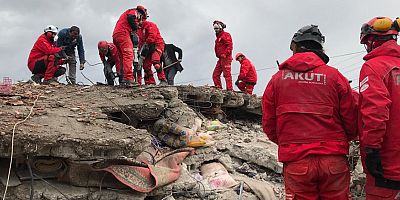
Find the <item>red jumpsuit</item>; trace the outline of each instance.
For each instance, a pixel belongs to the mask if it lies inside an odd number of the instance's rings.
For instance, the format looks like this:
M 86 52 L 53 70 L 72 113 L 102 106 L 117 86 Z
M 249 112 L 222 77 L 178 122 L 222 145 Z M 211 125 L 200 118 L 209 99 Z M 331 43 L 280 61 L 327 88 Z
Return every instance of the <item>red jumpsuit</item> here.
M 116 46 L 118 50 L 120 59 L 121 65 L 120 71 L 123 77 L 122 80 L 125 81 L 132 81 L 134 80 L 132 67 L 134 58 L 133 45 L 131 38 L 131 33 L 133 33 L 137 30 L 133 30 L 131 25 L 128 20 L 130 17 L 134 16 L 135 26 L 137 26 L 137 18 L 136 20 L 137 12 L 135 9 L 129 9 L 122 14 L 116 24 L 113 34 L 113 42 Z
M 273 76 L 265 90 L 262 100 L 262 108 L 263 112 L 262 121 L 263 129 L 269 139 L 279 145 L 278 152 L 279 161 L 284 162 L 284 174 L 286 194 L 286 199 L 328 199 L 337 200 L 348 199 L 350 175 L 346 156 L 349 149 L 348 141 L 355 139 L 357 135 L 357 111 L 351 89 L 347 79 L 336 69 L 326 65 L 322 59 L 312 52 L 304 52 L 295 54 L 279 66 L 279 71 Z
M 240 63 L 241 65 L 240 69 L 240 73 L 238 77 L 239 84 L 237 85 L 240 90 L 249 94 L 252 94 L 255 84 L 256 86 L 257 78 L 257 73 L 253 64 L 245 57 L 244 56 Z
M 360 109 L 362 121 L 360 140 L 361 140 L 361 148 L 363 151 L 366 147 L 379 149 L 384 178 L 390 179 L 396 181 L 400 181 L 400 101 L 400 47 L 394 40 L 390 40 L 373 50 L 364 57 L 365 62 L 360 72 Z M 375 186 L 375 180 L 364 167 L 367 174 L 366 189 L 367 199 L 400 199 L 400 190 L 387 189 L 382 187 Z M 361 153 L 365 162 L 364 151 Z
M 115 63 L 117 74 L 120 75 L 120 71 L 121 67 L 120 68 L 121 62 L 120 64 L 120 59 L 117 47 L 112 43 L 107 43 L 108 47 L 108 53 L 106 54 L 102 54 L 104 53 L 99 52 L 99 55 L 102 61 L 103 62 L 107 62 L 111 64 L 113 66 Z
M 55 47 L 55 46 L 54 42 L 49 40 L 45 35 L 46 34 L 42 34 L 37 40 L 34 45 L 29 55 L 28 62 L 28 67 L 33 74 L 34 72 L 36 63 L 43 60 L 45 68 L 46 68 L 44 74 L 41 74 L 44 76 L 44 80 L 51 80 L 54 76 L 55 72 L 57 71 L 60 66 L 57 65 L 62 63 L 55 63 L 56 60 L 54 54 L 59 53 L 62 49 L 58 47 Z
M 217 34 L 217 37 L 215 41 L 215 53 L 218 60 L 212 75 L 214 84 L 216 87 L 222 89 L 222 85 L 220 77 L 222 72 L 225 79 L 226 83 L 227 90 L 233 90 L 231 70 L 232 56 L 233 45 L 231 36 L 228 32 L 222 31 L 221 32 Z
M 155 47 L 154 51 L 150 52 L 146 57 L 143 64 L 143 69 L 145 74 L 144 79 L 146 85 L 151 84 L 156 84 L 151 67 L 153 64 L 157 73 L 158 81 L 165 81 L 166 79 L 165 75 L 160 63 L 160 59 L 162 54 L 164 50 L 164 41 L 156 24 L 152 22 L 148 21 L 144 21 L 138 33 L 139 37 L 139 49 L 141 49 L 145 44 L 149 46 L 153 46 Z

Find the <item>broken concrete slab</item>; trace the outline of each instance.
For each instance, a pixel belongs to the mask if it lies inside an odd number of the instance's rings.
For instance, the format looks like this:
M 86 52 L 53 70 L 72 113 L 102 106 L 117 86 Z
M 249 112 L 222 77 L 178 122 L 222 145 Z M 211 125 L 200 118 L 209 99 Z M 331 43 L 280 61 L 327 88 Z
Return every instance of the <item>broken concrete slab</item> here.
M 253 163 L 257 164 L 257 165 L 265 167 L 274 171 L 277 173 L 282 173 L 283 171 L 283 164 L 278 162 L 278 160 L 276 154 L 271 151 L 271 146 L 273 146 L 272 144 L 268 145 L 264 143 L 242 143 L 238 144 L 235 144 L 229 147 L 228 146 L 229 151 L 229 155 L 235 157 L 246 160 Z
M 195 106 L 205 107 L 209 106 L 210 108 L 214 107 L 219 106 L 223 108 L 237 108 L 247 112 L 262 116 L 261 103 L 261 97 L 257 97 L 256 95 L 250 95 L 245 93 L 239 92 L 226 91 L 218 89 L 214 87 L 205 86 L 197 87 L 192 86 L 177 86 L 179 94 L 179 98 L 184 102 L 191 106 Z
M 8 157 L 10 152 L 11 137 L 14 124 L 27 116 L 36 96 L 43 96 L 37 101 L 31 116 L 25 123 L 18 125 L 15 131 L 14 152 L 16 157 L 26 154 L 31 154 L 39 156 L 50 156 L 79 159 L 114 158 L 121 156 L 135 157 L 143 151 L 145 147 L 150 146 L 151 135 L 145 130 L 136 129 L 130 126 L 116 122 L 106 117 L 108 113 L 122 109 L 130 110 L 129 115 L 139 120 L 159 117 L 168 104 L 164 101 L 152 98 L 158 93 L 144 91 L 135 93 L 130 90 L 95 86 L 89 87 L 48 86 L 28 84 L 21 84 L 14 87 L 13 95 L 18 96 L 25 104 L 17 107 L 0 102 L 0 106 L 3 111 L 0 116 L 1 121 L 0 132 L 4 133 L 0 135 L 0 157 Z M 10 97 L 1 97 L 2 100 Z

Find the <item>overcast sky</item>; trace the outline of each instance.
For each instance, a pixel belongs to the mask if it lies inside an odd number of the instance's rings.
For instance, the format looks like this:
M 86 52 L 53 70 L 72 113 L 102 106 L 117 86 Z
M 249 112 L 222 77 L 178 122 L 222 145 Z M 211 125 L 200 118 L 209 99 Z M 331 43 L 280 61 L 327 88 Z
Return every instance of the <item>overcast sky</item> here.
M 328 56 L 334 56 L 349 53 L 364 51 L 364 47 L 359 44 L 359 32 L 361 24 L 376 16 L 387 16 L 393 18 L 399 16 L 400 0 L 382 0 L 285 0 L 276 1 L 272 0 L 143 0 L 139 1 L 115 0 L 59 0 L 55 1 L 47 0 L 0 0 L 0 77 L 8 76 L 15 80 L 28 80 L 32 74 L 27 67 L 27 60 L 30 50 L 45 26 L 51 24 L 61 28 L 69 27 L 73 25 L 80 26 L 83 37 L 87 61 L 92 64 L 100 61 L 97 50 L 97 41 L 102 40 L 112 41 L 112 34 L 116 21 L 122 12 L 137 5 L 144 5 L 148 10 L 150 16 L 148 20 L 157 24 L 166 43 L 173 43 L 182 48 L 184 52 L 183 63 L 184 71 L 176 76 L 176 83 L 199 85 L 213 85 L 211 75 L 217 60 L 214 53 L 214 44 L 215 36 L 212 25 L 213 19 L 221 20 L 227 24 L 226 31 L 232 34 L 234 46 L 234 54 L 241 51 L 251 60 L 258 70 L 258 82 L 255 88 L 255 93 L 261 95 L 272 75 L 277 71 L 276 60 L 282 62 L 290 56 L 289 43 L 294 33 L 304 25 L 313 24 L 319 25 L 321 31 L 326 37 L 325 49 Z M 330 65 L 336 67 L 348 78 L 357 82 L 360 68 L 363 62 L 362 57 L 365 53 L 354 54 L 354 55 L 331 58 Z M 104 81 L 102 65 L 91 67 L 87 65 L 83 73 L 94 81 Z M 235 61 L 232 64 L 232 74 L 236 74 L 239 70 L 239 63 Z M 87 82 L 78 71 L 78 81 Z M 233 80 L 237 80 L 237 75 L 233 75 Z M 351 85 L 356 86 L 356 82 Z

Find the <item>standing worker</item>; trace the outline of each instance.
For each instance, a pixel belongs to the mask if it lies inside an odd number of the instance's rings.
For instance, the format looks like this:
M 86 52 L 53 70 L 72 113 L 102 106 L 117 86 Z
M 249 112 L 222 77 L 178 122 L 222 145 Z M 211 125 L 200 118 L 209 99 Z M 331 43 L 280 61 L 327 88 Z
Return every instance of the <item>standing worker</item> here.
M 133 74 L 132 65 L 133 67 L 133 61 L 136 55 L 134 55 L 134 48 L 132 40 L 132 35 L 137 34 L 138 24 L 138 10 L 142 10 L 147 12 L 143 6 L 138 6 L 133 9 L 129 9 L 122 13 L 116 24 L 112 37 L 113 37 L 113 43 L 117 46 L 120 57 L 121 67 L 120 73 L 122 77 L 121 84 L 127 86 L 132 86 L 136 85 Z
M 31 78 L 34 82 L 40 84 L 44 78 L 43 84 L 48 84 L 52 82 L 57 82 L 57 77 L 58 77 L 66 73 L 66 69 L 58 65 L 62 64 L 62 61 L 59 55 L 61 55 L 64 47 L 55 47 L 54 39 L 58 32 L 58 28 L 52 25 L 48 25 L 44 30 L 44 33 L 39 36 L 32 49 L 29 55 L 28 62 L 28 68 L 33 74 Z
M 165 48 L 163 54 L 161 58 L 161 63 L 165 74 L 167 79 L 168 85 L 174 85 L 174 78 L 178 71 L 182 73 L 183 68 L 181 64 L 183 55 L 182 49 L 178 47 L 173 44 L 165 44 Z M 178 60 L 176 57 L 176 53 L 178 53 Z
M 254 66 L 246 56 L 245 56 L 241 53 L 237 53 L 235 56 L 235 60 L 241 63 L 240 72 L 238 78 L 235 84 L 240 90 L 241 91 L 250 94 L 252 94 L 253 91 L 257 81 L 257 73 Z
M 58 33 L 58 37 L 57 44 L 58 47 L 65 46 L 65 52 L 69 58 L 68 58 L 66 62 L 68 63 L 68 77 L 67 82 L 72 85 L 76 84 L 76 62 L 77 64 L 75 53 L 75 49 L 77 46 L 80 64 L 80 70 L 84 70 L 84 65 L 86 61 L 85 58 L 85 53 L 84 49 L 82 36 L 80 33 L 80 29 L 76 26 L 72 26 L 71 28 L 67 28 L 63 29 Z
M 375 17 L 361 27 L 360 43 L 365 45 L 368 54 L 362 59 L 366 60 L 361 69 L 359 81 L 361 121 L 360 124 L 361 155 L 365 163 L 364 168 L 367 175 L 365 188 L 367 200 L 396 199 L 400 199 L 400 110 L 400 47 L 396 42 L 399 31 L 400 19 L 398 18 L 393 21 L 387 17 Z
M 216 34 L 215 47 L 215 53 L 218 60 L 212 75 L 214 84 L 216 88 L 222 89 L 222 85 L 220 76 L 222 72 L 226 82 L 226 87 L 228 91 L 233 91 L 231 70 L 232 56 L 233 45 L 231 35 L 227 32 L 223 30 L 227 27 L 223 22 L 215 20 L 213 23 L 214 30 Z
M 270 80 L 262 98 L 262 128 L 270 140 L 278 145 L 278 153 L 279 161 L 284 163 L 284 176 L 286 199 L 349 200 L 350 196 L 349 186 L 350 180 L 350 173 L 346 156 L 349 151 L 349 142 L 357 137 L 357 111 L 350 86 L 347 79 L 336 69 L 327 65 L 329 58 L 324 52 L 323 45 L 325 38 L 316 25 L 309 25 L 302 28 L 295 33 L 289 46 L 294 55 L 279 66 L 279 70 Z
M 147 13 L 143 12 L 139 10 L 139 29 L 138 33 L 139 39 L 139 49 L 141 49 L 141 56 L 144 57 L 143 63 L 144 77 L 144 81 L 146 85 L 152 84 L 156 83 L 154 78 L 152 68 L 151 70 L 152 65 L 153 65 L 157 73 L 158 80 L 160 81 L 160 85 L 168 85 L 164 72 L 160 63 L 161 56 L 164 50 L 164 41 L 156 24 L 152 22 L 146 20 L 147 18 Z
M 104 66 L 104 74 L 108 85 L 114 85 L 115 76 L 113 71 L 112 69 L 115 64 L 116 67 L 116 71 L 119 78 L 120 76 L 120 59 L 118 51 L 116 47 L 113 43 L 109 43 L 106 41 L 99 41 L 98 44 L 99 55 L 101 59 Z

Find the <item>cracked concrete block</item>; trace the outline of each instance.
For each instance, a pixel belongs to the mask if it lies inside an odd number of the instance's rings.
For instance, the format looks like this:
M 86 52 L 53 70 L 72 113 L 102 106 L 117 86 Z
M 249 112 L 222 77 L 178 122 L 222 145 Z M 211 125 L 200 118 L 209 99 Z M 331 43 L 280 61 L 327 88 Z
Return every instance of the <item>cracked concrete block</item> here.
M 163 95 L 163 96 L 166 100 L 170 100 L 174 98 L 178 98 L 178 93 L 179 95 L 177 88 L 173 87 L 167 87 L 160 90 L 161 95 Z
M 224 98 L 224 101 L 222 105 L 223 107 L 234 108 L 243 106 L 245 101 L 244 100 L 243 95 L 239 93 L 229 92 L 227 92 Z
M 183 103 L 184 102 L 177 98 L 173 98 L 169 101 L 168 106 L 168 108 L 175 108 L 183 106 L 187 105 Z
M 236 157 L 258 165 L 265 167 L 274 171 L 277 173 L 283 173 L 283 167 L 282 163 L 278 162 L 277 152 L 277 148 L 273 144 L 269 145 L 265 143 L 238 143 L 228 147 L 230 156 Z
M 202 164 L 202 163 L 210 161 L 218 161 L 220 158 L 228 168 L 231 168 L 231 163 L 227 158 L 223 158 L 225 155 L 223 153 L 219 152 L 215 146 L 211 146 L 211 147 L 200 148 L 196 150 L 195 154 L 185 159 L 184 162 L 186 165 L 190 166 L 191 169 L 195 169 L 199 168 Z

